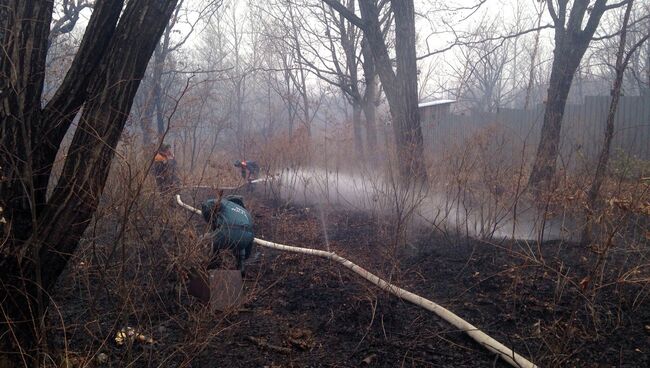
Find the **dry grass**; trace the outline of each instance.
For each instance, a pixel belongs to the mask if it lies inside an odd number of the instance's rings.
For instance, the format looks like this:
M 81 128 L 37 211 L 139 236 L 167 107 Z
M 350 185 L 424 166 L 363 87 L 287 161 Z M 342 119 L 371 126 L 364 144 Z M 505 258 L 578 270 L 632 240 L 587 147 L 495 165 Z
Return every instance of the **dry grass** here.
M 529 159 L 509 153 L 510 146 L 498 138 L 499 132 L 486 131 L 471 138 L 470 142 L 427 160 L 431 179 L 428 191 L 403 191 L 393 178 L 395 160 L 388 159 L 371 168 L 360 166 L 348 157 L 351 149 L 331 150 L 327 157 L 317 154 L 323 147 L 299 136 L 292 139 L 279 138 L 260 146 L 257 158 L 266 173 L 276 173 L 283 169 L 319 166 L 342 172 L 352 170 L 362 175 L 376 169 L 388 171 L 387 184 L 377 195 L 387 198 L 382 211 L 371 211 L 368 218 L 374 223 L 375 236 L 388 240 L 376 272 L 396 281 L 405 277 L 401 259 L 414 238 L 432 229 L 450 242 L 466 236 L 478 237 L 497 249 L 506 251 L 516 261 L 507 273 L 512 282 L 509 292 L 512 300 L 517 300 L 524 285 L 550 279 L 555 285 L 554 298 L 558 305 L 568 295 L 578 296 L 580 302 L 572 304 L 575 309 L 552 321 L 541 321 L 534 332 L 550 352 L 545 361 L 553 365 L 564 365 L 573 353 L 563 341 L 574 338 L 589 341 L 616 325 L 621 316 L 613 306 L 612 295 L 619 295 L 622 304 L 632 300 L 633 308 L 645 305 L 650 283 L 650 254 L 648 224 L 650 196 L 649 181 L 611 176 L 606 182 L 599 208 L 586 208 L 584 193 L 590 182 L 586 176 L 566 172 L 541 206 L 533 206 L 525 188 Z M 53 300 L 48 329 L 51 337 L 49 365 L 66 361 L 72 366 L 93 366 L 108 356 L 110 366 L 190 366 L 193 358 L 210 347 L 225 329 L 239 328 L 227 323 L 228 313 L 217 316 L 194 303 L 184 287 L 183 279 L 187 269 L 204 265 L 208 256 L 205 245 L 197 241 L 202 230 L 202 221 L 176 210 L 170 197 L 156 193 L 153 180 L 145 174 L 149 158 L 133 146 L 126 144 L 121 147 L 96 214 Z M 560 262 L 562 254 L 550 255 L 545 248 L 543 227 L 562 217 L 566 226 L 577 226 L 586 210 L 594 220 L 594 242 L 580 249 L 579 267 L 568 266 L 576 259 Z M 191 171 L 183 171 L 182 183 L 212 187 L 237 185 L 241 180 L 227 153 L 216 152 Z M 497 228 L 506 222 L 533 221 L 538 227 L 534 238 L 517 242 L 515 228 L 504 240 Z M 417 221 L 417 210 L 431 193 L 442 195 L 442 205 L 425 222 Z M 114 339 L 119 330 L 128 327 L 163 344 L 129 341 L 123 346 L 116 346 Z M 311 232 L 319 240 L 322 235 L 319 229 L 303 230 L 278 218 L 277 231 L 285 235 L 294 231 Z M 377 295 L 368 288 L 360 301 L 376 307 Z M 325 217 L 338 207 L 331 202 L 320 207 Z M 535 216 L 524 215 L 524 208 L 534 208 Z M 574 316 L 590 315 L 590 324 Z

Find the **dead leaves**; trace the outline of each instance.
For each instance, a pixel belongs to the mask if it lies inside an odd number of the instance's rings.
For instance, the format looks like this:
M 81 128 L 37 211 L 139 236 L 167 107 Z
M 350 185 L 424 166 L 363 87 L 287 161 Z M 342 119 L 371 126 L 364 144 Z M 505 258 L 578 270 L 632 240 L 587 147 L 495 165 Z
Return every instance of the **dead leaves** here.
M 127 342 L 131 342 L 136 341 L 142 343 L 149 344 L 153 344 L 156 342 L 150 337 L 145 335 L 138 332 L 131 327 L 127 327 L 119 330 L 116 334 L 115 341 L 118 346 L 124 345 Z
M 291 328 L 289 331 L 282 346 L 270 343 L 266 337 L 256 337 L 250 336 L 246 337 L 247 341 L 251 342 L 260 347 L 283 354 L 289 354 L 294 350 L 291 348 L 296 348 L 303 351 L 311 351 L 316 345 L 316 341 L 311 331 L 307 329 L 297 328 Z
M 646 216 L 650 216 L 650 202 L 646 201 L 646 202 L 633 201 L 629 199 L 611 198 L 608 202 L 610 207 L 614 207 L 624 211 L 631 212 L 637 214 Z
M 307 329 L 295 328 L 289 331 L 288 340 L 290 344 L 302 350 L 307 351 L 313 349 L 315 346 L 315 340 L 313 336 L 311 331 Z
M 378 357 L 376 353 L 375 355 L 374 353 L 369 355 L 362 360 L 362 364 L 366 365 L 370 365 L 376 361 Z

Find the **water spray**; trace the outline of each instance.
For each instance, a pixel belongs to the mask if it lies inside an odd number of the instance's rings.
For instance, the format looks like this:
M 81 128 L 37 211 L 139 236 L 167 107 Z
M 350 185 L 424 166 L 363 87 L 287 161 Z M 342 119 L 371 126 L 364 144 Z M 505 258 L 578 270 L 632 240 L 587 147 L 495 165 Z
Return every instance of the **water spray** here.
M 538 235 L 542 232 L 544 240 L 570 239 L 573 234 L 568 231 L 562 219 L 547 219 L 540 221 L 544 216 L 532 205 L 526 205 L 518 199 L 519 207 L 515 216 L 511 207 L 502 204 L 497 208 L 493 208 L 486 197 L 479 195 L 467 202 L 445 192 L 444 186 L 416 193 L 402 193 L 400 188 L 388 178 L 378 175 L 347 174 L 338 172 L 334 175 L 325 169 L 311 168 L 287 170 L 265 181 L 267 186 L 283 200 L 306 205 L 333 204 L 355 210 L 390 213 L 395 207 L 395 200 L 402 200 L 401 206 L 414 206 L 412 219 L 424 226 L 432 225 L 437 228 L 453 231 L 475 238 L 493 238 L 532 241 L 539 239 Z

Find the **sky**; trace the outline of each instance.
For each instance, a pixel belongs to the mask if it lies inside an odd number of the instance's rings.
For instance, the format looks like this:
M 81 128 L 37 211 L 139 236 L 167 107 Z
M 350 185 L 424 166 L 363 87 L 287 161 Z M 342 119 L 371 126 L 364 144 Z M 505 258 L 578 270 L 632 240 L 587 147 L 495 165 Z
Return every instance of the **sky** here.
M 538 11 L 542 11 L 541 25 L 551 24 L 551 20 L 543 2 L 536 0 L 415 0 L 416 12 L 416 31 L 418 35 L 417 54 L 421 57 L 433 52 L 434 54 L 420 60 L 419 64 L 422 92 L 427 98 L 450 98 L 444 89 L 457 75 L 462 63 L 458 47 L 449 48 L 457 39 L 464 40 L 471 39 L 473 33 L 479 31 L 485 33 L 480 37 L 492 37 L 497 38 L 534 27 L 537 23 Z M 176 25 L 174 36 L 179 40 L 192 30 L 190 24 L 196 22 L 199 14 L 211 0 L 185 0 L 184 6 L 188 9 L 184 14 L 183 20 Z M 237 18 L 241 20 L 239 26 L 245 29 L 249 20 L 249 5 L 269 4 L 266 0 L 225 0 L 220 12 L 231 12 L 230 7 L 236 7 Z M 540 59 L 546 63 L 550 61 L 553 44 L 553 33 L 551 29 L 542 31 L 540 39 Z M 185 56 L 190 55 L 200 46 L 203 36 L 200 28 L 193 33 L 184 47 Z M 90 10 L 85 9 L 77 27 L 79 35 L 90 14 Z M 309 0 L 290 0 L 297 4 L 302 4 Z M 527 39 L 529 44 L 532 37 L 530 32 Z M 447 50 L 443 53 L 434 53 L 440 50 Z

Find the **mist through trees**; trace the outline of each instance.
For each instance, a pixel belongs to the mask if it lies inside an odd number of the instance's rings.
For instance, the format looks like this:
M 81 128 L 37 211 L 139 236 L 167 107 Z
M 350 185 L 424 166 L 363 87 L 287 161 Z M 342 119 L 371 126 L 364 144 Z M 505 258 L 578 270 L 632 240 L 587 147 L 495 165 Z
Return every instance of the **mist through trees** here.
M 273 0 L 261 2 L 238 0 L 68 0 L 46 1 L 0 0 L 0 241 L 1 295 L 0 334 L 2 351 L 23 351 L 0 358 L 0 368 L 43 362 L 44 320 L 55 285 L 70 262 L 99 208 L 107 186 L 117 174 L 127 172 L 131 183 L 123 192 L 136 197 L 145 189 L 152 158 L 162 144 L 169 143 L 183 172 L 183 185 L 200 187 L 208 179 L 225 183 L 234 161 L 256 160 L 270 179 L 288 172 L 317 172 L 325 174 L 327 186 L 346 175 L 368 175 L 367 184 L 378 192 L 368 200 L 382 204 L 382 195 L 397 203 L 394 244 L 399 244 L 418 200 L 437 200 L 458 217 L 465 206 L 481 203 L 481 214 L 510 219 L 514 235 L 520 197 L 545 220 L 568 191 L 583 204 L 570 221 L 583 224 L 583 242 L 595 246 L 613 226 L 596 223 L 607 216 L 595 216 L 617 203 L 638 210 L 629 198 L 608 197 L 633 180 L 647 181 L 647 142 L 650 114 L 644 107 L 650 95 L 650 4 L 638 0 L 454 1 L 408 0 Z M 409 190 L 431 190 L 418 199 Z M 594 270 L 603 268 L 604 258 L 598 258 Z M 598 256 L 612 250 L 611 241 Z

